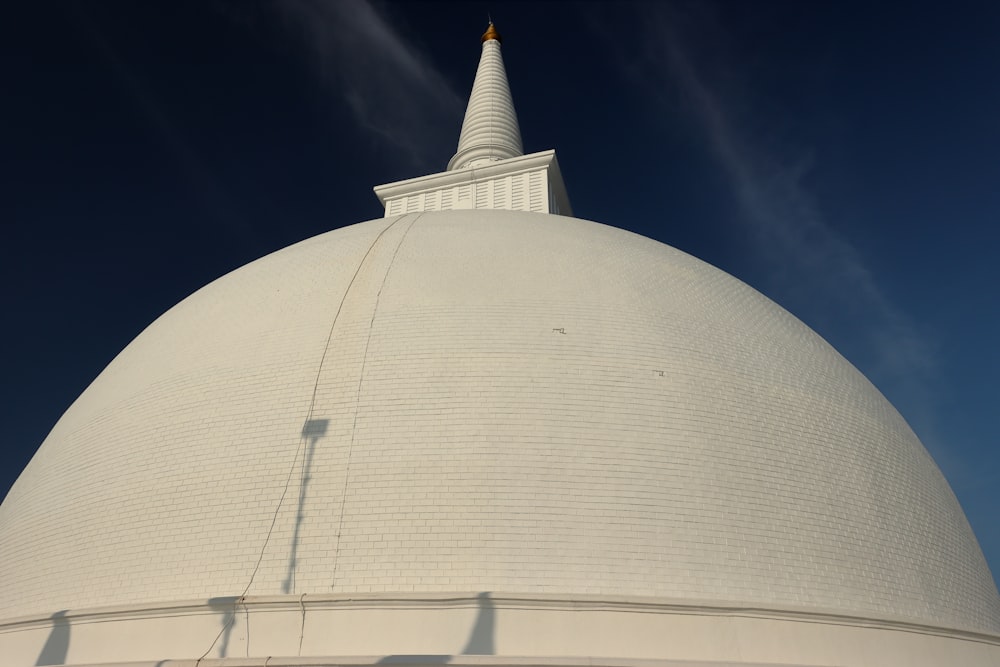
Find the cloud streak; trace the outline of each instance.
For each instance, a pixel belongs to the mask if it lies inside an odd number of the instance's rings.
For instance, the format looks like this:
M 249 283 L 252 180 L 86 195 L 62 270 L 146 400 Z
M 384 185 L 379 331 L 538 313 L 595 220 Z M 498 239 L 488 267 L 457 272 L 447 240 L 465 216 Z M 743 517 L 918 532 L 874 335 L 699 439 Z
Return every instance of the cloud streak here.
M 455 144 L 465 102 L 422 52 L 373 3 L 363 0 L 336 2 L 321 2 L 317 0 L 296 0 L 277 4 L 277 8 L 292 28 L 300 32 L 315 59 L 322 77 L 347 105 L 358 125 L 391 151 L 395 151 L 402 162 L 408 167 L 439 168 L 441 147 Z
M 927 408 L 929 392 L 923 386 L 934 372 L 933 347 L 905 313 L 889 300 L 856 248 L 830 225 L 804 181 L 809 174 L 809 159 L 769 145 L 744 121 L 749 117 L 760 125 L 761 114 L 753 115 L 755 101 L 752 95 L 739 95 L 739 74 L 702 64 L 709 57 L 686 45 L 680 34 L 700 34 L 715 45 L 711 56 L 718 59 L 725 36 L 707 12 L 683 14 L 667 5 L 649 5 L 639 10 L 640 55 L 629 63 L 630 74 L 649 87 L 647 92 L 663 103 L 671 103 L 664 90 L 676 90 L 730 184 L 732 195 L 739 208 L 738 222 L 748 230 L 756 245 L 756 253 L 769 262 L 777 288 L 784 297 L 807 306 L 806 318 L 833 327 L 835 323 L 823 320 L 833 311 L 841 322 L 850 322 L 851 336 L 862 340 L 854 348 L 866 357 L 863 363 L 871 377 L 909 395 L 903 398 L 921 408 Z M 729 86 L 712 85 L 717 80 L 728 81 Z

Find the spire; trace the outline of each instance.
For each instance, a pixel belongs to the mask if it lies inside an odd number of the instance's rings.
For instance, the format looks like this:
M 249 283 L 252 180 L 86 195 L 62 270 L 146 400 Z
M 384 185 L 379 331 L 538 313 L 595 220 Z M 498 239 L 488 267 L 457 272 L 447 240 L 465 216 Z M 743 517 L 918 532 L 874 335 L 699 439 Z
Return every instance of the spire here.
M 467 209 L 509 210 L 572 216 L 572 211 L 554 149 L 524 155 L 516 116 L 513 106 L 500 51 L 500 36 L 491 22 L 482 39 L 482 53 L 461 133 L 457 152 L 449 163 L 447 171 L 376 186 L 375 193 L 385 208 L 385 217 L 425 211 L 447 211 Z
M 457 151 L 449 163 L 448 171 L 470 166 L 476 166 L 524 155 L 518 123 L 512 100 L 501 53 L 501 38 L 491 21 L 482 38 L 482 53 L 462 128 Z

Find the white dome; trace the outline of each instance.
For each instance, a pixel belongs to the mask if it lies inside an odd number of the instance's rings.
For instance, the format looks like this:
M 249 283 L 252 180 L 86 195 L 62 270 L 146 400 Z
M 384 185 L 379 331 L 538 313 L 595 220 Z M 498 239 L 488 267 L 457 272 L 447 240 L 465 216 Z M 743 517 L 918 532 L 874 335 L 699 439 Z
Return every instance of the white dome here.
M 611 227 L 560 216 L 496 211 L 455 211 L 406 215 L 366 222 L 315 237 L 251 263 L 201 289 L 159 318 L 118 356 L 62 417 L 0 507 L 0 619 L 93 608 L 248 595 L 451 593 L 573 597 L 628 596 L 704 605 L 814 611 L 1000 635 L 1000 598 L 971 529 L 943 476 L 899 414 L 865 378 L 808 327 L 744 283 L 678 250 Z

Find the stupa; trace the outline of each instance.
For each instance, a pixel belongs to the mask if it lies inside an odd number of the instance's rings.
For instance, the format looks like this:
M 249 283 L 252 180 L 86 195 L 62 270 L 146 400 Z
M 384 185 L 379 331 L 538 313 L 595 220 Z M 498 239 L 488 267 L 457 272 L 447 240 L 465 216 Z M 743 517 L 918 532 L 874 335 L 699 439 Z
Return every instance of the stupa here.
M 309 239 L 250 263 L 204 287 L 161 316 L 125 348 L 63 415 L 0 506 L 0 653 L 4 665 L 371 665 L 376 664 L 642 667 L 648 665 L 999 665 L 1000 597 L 975 537 L 945 478 L 904 420 L 870 382 L 818 335 L 756 290 L 684 252 L 625 231 L 575 218 L 553 150 L 525 155 L 495 27 L 489 26 L 457 150 L 446 171 L 375 188 L 386 215 Z

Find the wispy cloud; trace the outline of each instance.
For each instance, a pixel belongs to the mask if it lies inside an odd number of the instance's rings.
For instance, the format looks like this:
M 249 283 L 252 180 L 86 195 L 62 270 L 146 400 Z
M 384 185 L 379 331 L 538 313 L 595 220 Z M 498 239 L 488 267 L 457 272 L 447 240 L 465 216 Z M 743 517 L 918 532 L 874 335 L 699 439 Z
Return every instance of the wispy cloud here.
M 321 75 L 347 104 L 359 126 L 379 139 L 388 148 L 397 150 L 400 158 L 409 166 L 439 168 L 441 147 L 456 143 L 464 104 L 462 98 L 415 44 L 374 4 L 365 0 L 322 2 L 318 0 L 291 0 L 276 5 L 292 27 L 300 31 L 316 60 Z
M 631 77 L 647 86 L 650 97 L 673 105 L 680 99 L 727 179 L 739 211 L 737 218 L 755 240 L 755 252 L 770 265 L 775 296 L 795 302 L 802 316 L 819 326 L 842 332 L 849 328 L 867 375 L 906 394 L 905 401 L 926 407 L 928 392 L 922 388 L 934 371 L 933 346 L 907 315 L 889 299 L 859 252 L 828 220 L 806 183 L 814 159 L 808 147 L 774 146 L 762 138 L 767 116 L 755 108 L 760 104 L 741 82 L 740 64 L 726 61 L 724 45 L 727 37 L 704 4 L 683 9 L 661 4 L 640 6 L 637 16 L 640 52 L 625 57 Z M 693 34 L 712 46 L 711 52 L 691 47 L 684 37 Z M 775 119 L 770 131 L 779 134 L 781 114 L 770 111 Z M 839 325 L 828 316 L 835 312 Z M 812 304 L 812 313 L 801 313 Z

